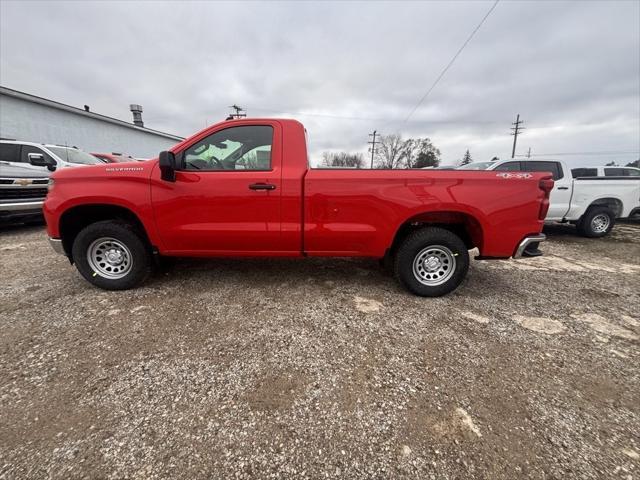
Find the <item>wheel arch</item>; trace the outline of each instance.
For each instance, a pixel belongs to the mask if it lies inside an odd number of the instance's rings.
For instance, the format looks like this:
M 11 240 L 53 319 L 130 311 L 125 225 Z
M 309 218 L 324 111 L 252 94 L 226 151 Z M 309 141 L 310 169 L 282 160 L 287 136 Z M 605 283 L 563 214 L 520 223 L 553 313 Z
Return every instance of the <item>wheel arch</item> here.
M 427 226 L 438 227 L 448 230 L 457 235 L 461 238 L 467 248 L 471 249 L 476 247 L 482 251 L 484 242 L 484 233 L 480 222 L 475 216 L 470 213 L 452 210 L 444 211 L 429 211 L 417 213 L 406 219 L 396 228 L 391 244 L 387 250 L 387 253 L 394 253 L 403 240 L 412 232 L 419 228 Z
M 603 197 L 595 200 L 590 204 L 585 211 L 585 215 L 591 208 L 604 206 L 610 209 L 614 212 L 615 218 L 619 218 L 622 214 L 624 207 L 623 202 L 619 198 L 613 197 Z
M 149 246 L 152 248 L 152 244 L 143 223 L 137 214 L 130 209 L 119 205 L 97 203 L 95 204 L 85 204 L 72 207 L 65 211 L 61 216 L 59 222 L 59 231 L 65 253 L 70 259 L 73 244 L 78 234 L 82 229 L 91 224 L 96 222 L 108 220 L 117 220 L 128 223 L 134 226 Z

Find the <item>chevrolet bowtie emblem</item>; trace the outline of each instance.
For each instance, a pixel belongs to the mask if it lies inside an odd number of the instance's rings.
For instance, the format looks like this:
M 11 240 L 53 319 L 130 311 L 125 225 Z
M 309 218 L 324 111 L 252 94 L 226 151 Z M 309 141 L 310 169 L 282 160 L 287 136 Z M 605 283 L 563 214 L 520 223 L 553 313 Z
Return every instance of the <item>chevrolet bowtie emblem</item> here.
M 28 179 L 16 179 L 18 180 L 14 180 L 14 184 L 25 186 L 32 184 L 32 180 Z

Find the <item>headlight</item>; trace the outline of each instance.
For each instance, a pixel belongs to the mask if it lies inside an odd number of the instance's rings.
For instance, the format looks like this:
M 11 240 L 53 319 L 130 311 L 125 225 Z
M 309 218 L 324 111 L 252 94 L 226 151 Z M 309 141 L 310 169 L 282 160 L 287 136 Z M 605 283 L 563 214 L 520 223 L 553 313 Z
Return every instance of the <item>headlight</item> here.
M 47 188 L 49 192 L 53 189 L 54 184 L 54 180 L 50 178 L 48 180 Z

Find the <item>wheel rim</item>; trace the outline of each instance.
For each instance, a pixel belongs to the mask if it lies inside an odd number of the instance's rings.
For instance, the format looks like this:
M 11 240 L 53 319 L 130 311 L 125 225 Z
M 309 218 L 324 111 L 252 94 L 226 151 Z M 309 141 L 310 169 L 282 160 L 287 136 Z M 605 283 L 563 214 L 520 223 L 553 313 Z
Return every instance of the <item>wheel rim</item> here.
M 119 279 L 125 277 L 131 270 L 133 263 L 131 252 L 123 243 L 116 239 L 108 237 L 103 237 L 92 242 L 87 251 L 87 261 L 95 273 L 104 278 L 111 279 Z
M 609 216 L 603 213 L 604 214 L 599 214 L 593 217 L 591 221 L 591 226 L 593 231 L 597 233 L 601 233 L 606 232 L 610 224 L 610 220 Z
M 438 286 L 450 279 L 454 272 L 456 267 L 456 260 L 452 251 L 446 247 L 437 245 L 427 247 L 421 250 L 415 257 L 413 263 L 413 272 L 416 279 L 423 284 L 429 286 Z

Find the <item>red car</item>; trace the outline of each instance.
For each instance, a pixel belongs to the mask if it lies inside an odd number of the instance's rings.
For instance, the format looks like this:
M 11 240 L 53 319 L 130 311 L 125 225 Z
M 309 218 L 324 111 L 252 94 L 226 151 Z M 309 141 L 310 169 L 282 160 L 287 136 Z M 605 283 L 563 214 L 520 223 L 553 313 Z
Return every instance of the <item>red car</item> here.
M 454 290 L 465 277 L 469 264 L 468 250 L 478 247 L 481 259 L 520 257 L 530 244 L 545 240 L 541 232 L 553 183 L 550 174 L 443 170 L 363 170 L 309 169 L 304 126 L 299 121 L 278 119 L 243 119 L 226 121 L 203 130 L 150 161 L 112 164 L 56 171 L 44 207 L 50 241 L 55 250 L 67 256 L 88 282 L 105 289 L 126 289 L 138 285 L 150 272 L 154 255 L 202 257 L 233 256 L 270 257 L 345 256 L 383 258 L 393 264 L 397 279 L 410 291 L 421 296 L 439 296 Z
M 106 163 L 117 163 L 128 162 L 138 160 L 130 156 L 119 153 L 90 153 L 95 157 L 96 157 Z

